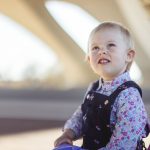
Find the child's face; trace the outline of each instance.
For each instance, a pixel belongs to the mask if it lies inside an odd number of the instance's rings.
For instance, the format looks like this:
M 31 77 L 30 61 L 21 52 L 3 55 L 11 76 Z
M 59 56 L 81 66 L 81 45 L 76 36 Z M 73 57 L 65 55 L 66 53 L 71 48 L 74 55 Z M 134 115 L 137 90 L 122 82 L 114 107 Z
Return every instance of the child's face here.
M 124 39 L 122 34 L 121 31 L 115 28 L 108 28 L 106 29 L 102 29 L 94 34 L 90 39 L 89 44 L 89 52 L 88 59 L 92 68 L 96 74 L 97 73 L 100 76 L 105 80 L 111 80 L 119 75 L 125 71 L 127 67 L 127 64 L 132 61 L 134 56 L 135 52 L 134 50 L 128 50 L 125 39 Z

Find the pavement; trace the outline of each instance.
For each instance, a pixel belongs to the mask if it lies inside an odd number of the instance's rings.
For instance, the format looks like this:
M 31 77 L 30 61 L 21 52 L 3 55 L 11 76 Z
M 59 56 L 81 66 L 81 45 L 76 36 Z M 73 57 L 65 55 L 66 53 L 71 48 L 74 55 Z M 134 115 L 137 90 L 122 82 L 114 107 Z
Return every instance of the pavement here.
M 53 145 L 54 139 L 56 139 L 60 133 L 60 129 L 46 129 L 48 130 L 43 130 L 27 132 L 19 133 L 18 134 L 4 135 L 0 136 L 0 149 L 3 150 L 51 150 L 53 149 Z
M 16 134 L 6 135 L 1 135 L 0 138 L 0 149 L 3 150 L 52 150 L 54 148 L 53 144 L 55 139 L 60 135 L 61 135 L 61 128 L 52 128 L 54 129 L 49 129 L 36 131 L 26 132 Z M 150 142 L 150 135 L 149 137 L 145 139 L 146 147 Z M 79 141 L 74 142 L 75 145 L 80 146 L 82 142 L 82 140 L 77 140 Z

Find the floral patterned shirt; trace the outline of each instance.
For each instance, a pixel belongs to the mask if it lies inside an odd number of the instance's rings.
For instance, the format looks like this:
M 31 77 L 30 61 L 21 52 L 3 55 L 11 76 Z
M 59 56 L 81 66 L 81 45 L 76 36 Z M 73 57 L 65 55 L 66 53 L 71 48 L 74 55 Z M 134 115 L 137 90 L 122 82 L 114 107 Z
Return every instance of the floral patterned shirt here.
M 142 100 L 138 90 L 134 87 L 130 87 L 122 91 L 117 97 L 111 112 L 110 122 L 112 126 L 115 126 L 115 129 L 113 129 L 113 133 L 108 144 L 104 147 L 99 149 L 100 150 L 135 150 L 137 145 L 137 141 L 143 137 L 147 136 L 146 135 L 144 128 L 148 120 L 147 118 L 147 114 Z M 119 86 L 125 82 L 131 80 L 130 76 L 128 72 L 124 73 L 113 80 L 111 81 L 103 81 L 101 78 L 99 81 L 99 86 L 97 90 L 100 93 L 108 96 L 116 90 L 118 86 Z M 72 129 L 76 135 L 76 139 L 80 138 L 82 135 L 82 128 L 83 130 L 82 123 L 82 115 L 81 106 L 79 106 L 72 116 L 65 124 L 64 129 Z

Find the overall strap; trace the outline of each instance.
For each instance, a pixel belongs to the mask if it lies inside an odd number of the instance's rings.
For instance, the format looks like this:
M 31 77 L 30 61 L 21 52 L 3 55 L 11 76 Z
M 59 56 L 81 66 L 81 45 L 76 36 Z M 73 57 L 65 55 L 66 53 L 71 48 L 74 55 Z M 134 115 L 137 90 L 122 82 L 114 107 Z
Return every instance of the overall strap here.
M 88 93 L 93 90 L 96 90 L 98 88 L 99 84 L 99 80 L 94 81 L 96 82 L 91 83 L 86 91 L 84 96 L 83 101 L 84 102 Z
M 98 88 L 99 84 L 99 80 L 94 81 L 96 82 L 91 83 L 89 87 L 86 92 L 87 93 L 92 90 L 96 90 Z
M 140 87 L 133 81 L 128 81 L 124 83 L 119 86 L 110 96 L 111 97 L 115 98 L 114 99 L 118 96 L 120 92 L 130 87 L 132 87 L 137 88 L 142 98 L 142 91 Z

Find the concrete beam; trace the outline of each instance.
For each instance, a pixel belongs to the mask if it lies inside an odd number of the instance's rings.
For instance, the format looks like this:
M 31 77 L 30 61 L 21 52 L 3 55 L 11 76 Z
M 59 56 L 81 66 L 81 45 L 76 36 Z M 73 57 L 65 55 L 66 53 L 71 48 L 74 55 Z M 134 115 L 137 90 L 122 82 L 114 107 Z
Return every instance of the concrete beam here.
M 84 61 L 84 54 L 82 50 L 77 45 L 60 27 L 55 21 L 52 16 L 50 16 L 44 5 L 45 0 L 28 0 L 15 0 L 11 1 L 7 0 L 0 0 L 0 11 L 12 18 L 24 26 L 40 38 L 53 49 L 54 49 L 60 61 L 64 68 L 64 77 L 66 86 L 76 86 L 83 85 L 95 78 L 92 72 L 88 66 Z M 145 11 L 145 9 L 142 4 L 140 0 L 136 0 L 128 1 L 130 0 L 122 1 L 118 0 L 114 1 L 106 0 L 100 0 L 102 1 L 96 0 L 91 1 L 83 0 L 65 0 L 65 1 L 73 3 L 81 7 L 97 18 L 99 21 L 106 20 L 112 20 L 121 22 L 129 27 L 132 32 L 135 39 L 137 52 L 136 62 L 140 67 L 142 71 L 144 78 L 144 82 L 143 86 L 148 85 L 150 86 L 147 76 L 150 76 L 150 70 L 149 63 L 147 63 L 150 58 L 150 50 L 149 52 L 150 46 L 149 42 L 150 36 L 149 21 L 149 17 Z
M 37 0 L 17 0 L 13 1 L 3 0 L 0 3 L 1 3 L 0 8 L 1 12 L 9 16 L 24 26 L 31 31 L 45 42 L 52 48 L 54 49 L 59 59 L 61 64 L 63 65 L 64 73 L 64 77 L 66 85 L 67 86 L 75 86 L 84 85 L 91 81 L 91 78 L 95 78 L 95 77 L 88 66 L 84 61 L 85 54 L 84 53 L 75 43 L 60 27 L 55 21 L 49 14 L 44 5 L 44 1 L 43 0 L 39 0 L 37 4 Z

